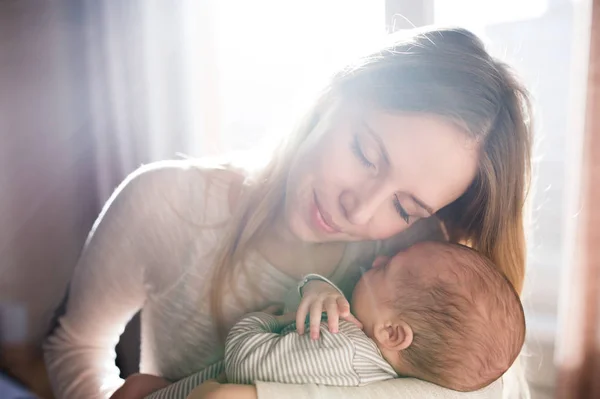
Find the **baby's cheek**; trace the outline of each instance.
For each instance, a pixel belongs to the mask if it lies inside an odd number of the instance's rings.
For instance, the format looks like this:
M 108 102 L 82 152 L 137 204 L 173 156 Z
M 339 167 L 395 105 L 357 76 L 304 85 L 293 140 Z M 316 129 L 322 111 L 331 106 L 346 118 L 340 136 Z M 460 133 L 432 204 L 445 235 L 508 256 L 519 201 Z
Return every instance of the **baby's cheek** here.
M 363 279 L 357 285 L 352 297 L 351 308 L 352 313 L 362 322 L 368 322 L 368 315 L 372 307 L 369 297 L 368 286 L 367 288 Z

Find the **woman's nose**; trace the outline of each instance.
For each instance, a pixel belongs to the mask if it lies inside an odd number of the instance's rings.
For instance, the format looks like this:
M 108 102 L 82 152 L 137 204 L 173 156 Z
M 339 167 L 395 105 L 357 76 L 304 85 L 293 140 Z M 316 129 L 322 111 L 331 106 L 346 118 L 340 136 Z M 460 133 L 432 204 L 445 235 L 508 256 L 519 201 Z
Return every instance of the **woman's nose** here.
M 388 196 L 383 189 L 370 189 L 366 188 L 363 192 L 356 190 L 350 190 L 343 192 L 340 198 L 340 203 L 343 211 L 348 221 L 355 225 L 365 225 L 371 220 L 381 205 Z

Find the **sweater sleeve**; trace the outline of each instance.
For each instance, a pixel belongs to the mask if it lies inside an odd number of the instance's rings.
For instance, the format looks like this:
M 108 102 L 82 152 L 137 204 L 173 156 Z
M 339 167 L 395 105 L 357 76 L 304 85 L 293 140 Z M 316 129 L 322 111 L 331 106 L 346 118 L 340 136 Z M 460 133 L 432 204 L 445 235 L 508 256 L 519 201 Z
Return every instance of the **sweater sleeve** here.
M 336 398 L 357 399 L 484 399 L 502 399 L 502 381 L 498 380 L 487 387 L 473 392 L 458 392 L 437 386 L 430 383 L 410 378 L 400 378 L 371 384 L 360 387 L 341 387 L 310 385 L 294 385 L 260 382 L 256 383 L 257 390 L 259 399 L 274 399 L 284 397 L 294 399 L 332 399 Z
M 161 261 L 157 257 L 161 247 L 171 245 L 173 233 L 165 221 L 172 219 L 167 213 L 177 205 L 177 199 L 168 197 L 182 190 L 173 186 L 181 172 L 178 168 L 150 165 L 135 172 L 125 180 L 108 201 L 89 235 L 85 248 L 72 276 L 66 312 L 59 320 L 59 324 L 44 346 L 45 357 L 56 398 L 108 398 L 122 383 L 115 362 L 115 347 L 127 323 L 143 306 L 150 288 L 146 283 L 150 265 Z
M 291 330 L 280 334 L 283 327 L 275 317 L 262 313 L 253 313 L 242 319 L 229 333 L 225 351 L 225 363 L 228 382 L 239 384 L 251 384 L 257 381 L 275 381 L 288 384 L 311 383 L 338 386 L 358 386 L 361 380 L 354 367 L 353 361 L 356 351 L 351 339 L 342 328 L 338 334 L 329 333 L 327 323 L 321 323 L 321 338 L 313 341 L 308 334 L 300 335 L 295 331 L 294 323 L 290 326 Z

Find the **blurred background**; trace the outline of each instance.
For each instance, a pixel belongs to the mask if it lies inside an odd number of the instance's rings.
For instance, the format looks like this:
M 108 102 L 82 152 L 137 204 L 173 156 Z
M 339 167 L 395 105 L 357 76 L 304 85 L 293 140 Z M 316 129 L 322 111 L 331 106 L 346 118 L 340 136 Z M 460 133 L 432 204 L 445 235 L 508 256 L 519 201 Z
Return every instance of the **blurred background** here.
M 536 115 L 534 181 L 531 191 L 528 277 L 523 299 L 527 314 L 528 334 L 524 362 L 534 398 L 567 397 L 595 397 L 586 375 L 600 375 L 597 356 L 600 350 L 599 297 L 590 296 L 600 276 L 597 258 L 573 255 L 594 248 L 591 232 L 600 221 L 587 214 L 586 201 L 599 196 L 585 188 L 600 181 L 592 159 L 600 159 L 598 110 L 599 62 L 599 2 L 590 0 L 308 0 L 300 1 L 264 0 L 128 0 L 35 1 L 0 0 L 0 330 L 2 371 L 48 398 L 39 346 L 51 327 L 54 310 L 60 305 L 87 234 L 103 203 L 122 179 L 141 164 L 185 154 L 193 156 L 216 155 L 253 146 L 278 128 L 327 73 L 390 31 L 431 24 L 462 25 L 483 37 L 492 53 L 514 65 L 533 95 Z M 123 338 L 119 361 L 124 375 L 137 370 L 136 327 L 134 322 Z M 596 360 L 585 357 L 596 349 Z

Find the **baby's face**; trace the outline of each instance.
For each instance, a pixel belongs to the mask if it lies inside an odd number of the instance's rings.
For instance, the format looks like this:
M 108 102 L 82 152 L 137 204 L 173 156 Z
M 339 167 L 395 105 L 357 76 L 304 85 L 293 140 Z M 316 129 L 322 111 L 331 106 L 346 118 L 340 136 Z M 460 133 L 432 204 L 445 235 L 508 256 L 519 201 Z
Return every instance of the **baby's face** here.
M 379 257 L 374 261 L 371 269 L 364 273 L 354 290 L 352 298 L 352 312 L 363 324 L 365 333 L 372 338 L 372 330 L 375 324 L 388 321 L 397 316 L 392 305 L 401 296 L 397 291 L 399 278 L 405 273 L 417 273 L 421 279 L 440 277 L 445 271 L 431 264 L 430 256 L 436 256 L 439 247 L 435 243 L 423 242 L 412 246 L 391 258 Z M 426 267 L 429 265 L 434 267 Z
M 420 250 L 416 246 L 412 247 L 405 251 L 399 253 L 392 258 L 379 257 L 374 262 L 371 269 L 364 273 L 353 291 L 352 300 L 352 312 L 359 319 L 363 325 L 365 333 L 372 338 L 374 324 L 394 315 L 391 305 L 393 299 L 398 297 L 392 292 L 397 289 L 397 277 L 399 273 L 405 273 L 418 266 L 422 262 L 418 262 Z

